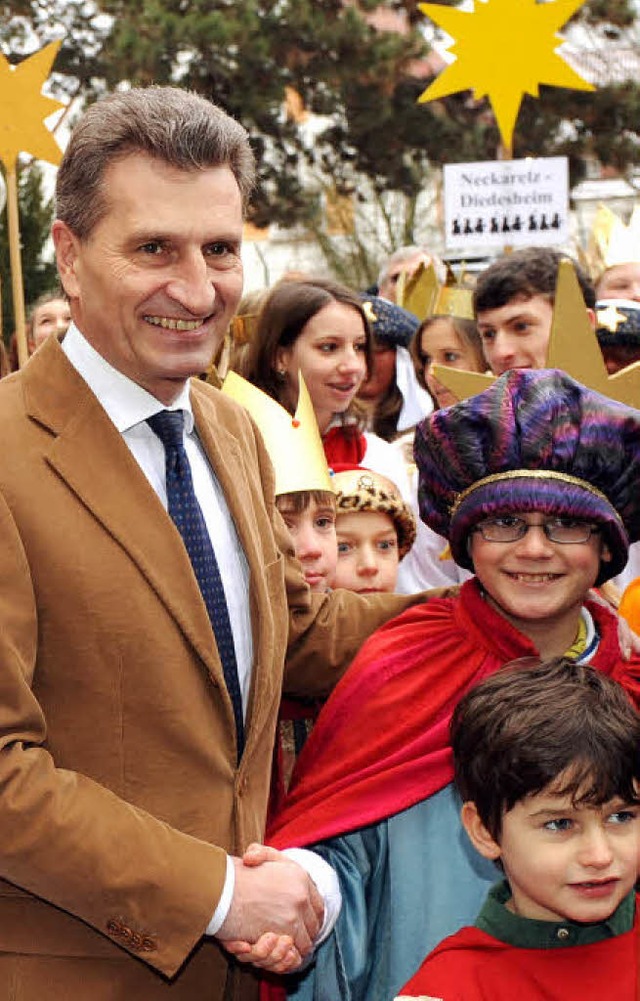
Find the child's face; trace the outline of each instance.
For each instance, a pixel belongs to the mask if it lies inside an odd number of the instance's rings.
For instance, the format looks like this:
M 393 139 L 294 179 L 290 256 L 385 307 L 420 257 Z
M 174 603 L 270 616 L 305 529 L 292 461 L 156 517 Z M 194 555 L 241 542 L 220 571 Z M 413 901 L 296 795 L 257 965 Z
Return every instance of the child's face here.
M 288 505 L 286 496 L 278 499 L 278 507 L 293 539 L 296 556 L 302 566 L 307 583 L 313 592 L 323 592 L 332 586 L 337 562 L 337 545 L 334 508 L 330 504 L 322 505 L 313 500 L 303 512 L 296 512 Z
M 388 514 L 372 511 L 357 511 L 346 513 L 339 513 L 336 520 L 336 527 L 338 546 L 338 558 L 334 586 L 361 593 L 390 592 L 395 591 L 399 560 L 397 532 L 393 520 Z
M 54 299 L 38 307 L 33 314 L 32 327 L 32 336 L 35 349 L 39 347 L 49 335 L 53 334 L 57 336 L 65 333 L 71 320 L 70 307 L 68 302 L 63 299 Z
M 469 551 L 476 574 L 489 599 L 513 625 L 527 636 L 537 624 L 543 623 L 549 636 L 555 633 L 560 638 L 569 637 L 568 645 L 572 642 L 581 607 L 588 591 L 595 583 L 601 560 L 610 559 L 610 555 L 599 534 L 592 534 L 586 542 L 566 544 L 551 542 L 540 527 L 544 522 L 572 519 L 554 519 L 537 512 L 519 513 L 490 520 L 504 523 L 518 517 L 532 526 L 522 538 L 513 542 L 491 542 L 484 539 L 479 530 L 474 530 L 469 537 Z M 567 647 L 563 647 L 557 654 L 562 654 Z
M 359 398 L 372 402 L 377 402 L 383 399 L 395 382 L 396 374 L 396 349 L 381 343 L 374 346 L 370 373 L 360 386 L 358 393 Z
M 640 845 L 640 808 L 619 798 L 601 806 L 573 805 L 571 795 L 553 792 L 562 786 L 561 775 L 559 781 L 518 803 L 503 816 L 500 844 L 496 848 L 511 888 L 512 898 L 508 906 L 515 913 L 528 918 L 550 921 L 600 922 L 607 919 L 633 887 L 637 877 Z
M 439 409 L 457 403 L 457 398 L 433 376 L 434 365 L 470 371 L 476 370 L 476 361 L 472 349 L 463 343 L 451 320 L 445 317 L 439 317 L 429 323 L 420 335 L 420 353 L 424 366 L 424 380 Z
M 481 338 L 486 359 L 493 373 L 498 376 L 509 370 L 517 368 L 545 369 L 554 307 L 544 295 L 537 295 L 529 298 L 519 297 L 498 308 L 483 311 L 477 314 L 477 325 Z
M 598 284 L 597 295 L 599 299 L 624 299 L 640 301 L 640 263 L 633 262 L 615 265 L 606 271 Z

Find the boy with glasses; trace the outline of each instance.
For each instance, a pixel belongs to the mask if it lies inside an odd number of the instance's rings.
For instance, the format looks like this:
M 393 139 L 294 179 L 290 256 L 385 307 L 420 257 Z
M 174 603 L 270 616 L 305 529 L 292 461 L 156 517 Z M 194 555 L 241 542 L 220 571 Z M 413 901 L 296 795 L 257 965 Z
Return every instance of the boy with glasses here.
M 620 681 L 634 697 L 640 695 L 640 658 L 622 659 L 616 616 L 589 593 L 625 565 L 629 542 L 640 537 L 640 413 L 581 386 L 561 371 L 514 370 L 501 377 L 484 393 L 427 417 L 417 430 L 415 452 L 420 477 L 419 498 L 422 519 L 449 542 L 454 560 L 476 573 L 455 596 L 434 599 L 399 616 L 377 631 L 366 643 L 324 707 L 298 763 L 287 802 L 272 831 L 273 844 L 312 845 L 338 872 L 344 905 L 334 932 L 317 951 L 314 966 L 289 986 L 289 995 L 301 1001 L 367 1001 L 393 998 L 437 942 L 474 920 L 495 877 L 494 865 L 474 853 L 460 824 L 460 803 L 454 788 L 449 723 L 456 705 L 467 691 L 510 661 L 524 657 L 548 659 L 568 656 Z

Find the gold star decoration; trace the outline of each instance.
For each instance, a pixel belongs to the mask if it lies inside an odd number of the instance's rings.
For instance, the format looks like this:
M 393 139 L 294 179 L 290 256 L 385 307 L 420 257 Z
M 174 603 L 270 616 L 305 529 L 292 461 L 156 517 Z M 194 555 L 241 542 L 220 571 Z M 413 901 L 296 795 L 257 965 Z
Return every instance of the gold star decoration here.
M 539 97 L 539 84 L 583 90 L 595 90 L 593 86 L 575 72 L 556 51 L 560 37 L 557 33 L 585 0 L 555 0 L 541 4 L 535 0 L 476 0 L 473 12 L 431 3 L 419 3 L 421 11 L 454 38 L 457 57 L 420 96 L 419 102 L 432 101 L 462 90 L 473 89 L 476 99 L 489 96 L 504 145 L 511 150 L 514 128 L 524 94 Z
M 12 66 L 0 52 L 0 158 L 9 172 L 14 172 L 19 152 L 23 152 L 56 165 L 61 161 L 62 152 L 52 134 L 44 124 L 44 119 L 65 105 L 41 92 L 62 41 L 55 41 L 23 60 L 16 66 Z
M 373 324 L 377 321 L 378 317 L 374 310 L 372 303 L 370 301 L 366 301 L 363 305 L 363 311 L 368 321 Z
M 613 304 L 609 304 L 606 308 L 598 310 L 596 315 L 598 327 L 605 328 L 611 333 L 616 334 L 620 324 L 624 324 L 626 320 L 625 314 L 619 312 Z
M 590 321 L 575 271 L 571 261 L 561 261 L 559 270 L 552 324 L 545 367 L 563 370 L 578 382 L 610 398 L 635 408 L 640 408 L 640 362 L 634 362 L 612 375 L 608 374 L 594 328 Z M 496 376 L 453 369 L 436 365 L 434 369 L 434 377 L 461 400 L 481 392 L 495 381 Z

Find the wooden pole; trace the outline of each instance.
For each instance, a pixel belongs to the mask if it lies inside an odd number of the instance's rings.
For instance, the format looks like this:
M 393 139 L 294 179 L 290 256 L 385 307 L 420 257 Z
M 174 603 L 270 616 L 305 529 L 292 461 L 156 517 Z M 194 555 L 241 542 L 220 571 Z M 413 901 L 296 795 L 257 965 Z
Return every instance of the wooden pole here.
M 505 144 L 501 140 L 498 147 L 498 160 L 503 160 L 505 161 L 513 159 L 513 143 Z M 513 251 L 513 245 L 509 243 L 503 244 L 503 255 L 510 255 Z
M 19 367 L 22 368 L 27 362 L 29 355 L 26 334 L 24 295 L 22 276 L 19 223 L 18 187 L 15 167 L 6 171 L 8 229 L 15 333 L 17 342 Z

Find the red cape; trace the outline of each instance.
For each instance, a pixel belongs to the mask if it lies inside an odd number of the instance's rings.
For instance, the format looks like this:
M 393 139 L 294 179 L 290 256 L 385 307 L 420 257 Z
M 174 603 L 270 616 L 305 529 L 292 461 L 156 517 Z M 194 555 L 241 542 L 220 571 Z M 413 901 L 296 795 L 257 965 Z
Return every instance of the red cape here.
M 427 958 L 419 970 L 397 994 L 403 999 L 416 1001 L 435 995 L 449 1000 L 482 1001 L 517 997 L 519 1001 L 555 1001 L 578 998 L 582 1001 L 601 1001 L 606 998 L 630 1001 L 637 997 L 638 937 L 640 930 L 637 905 L 633 930 L 589 945 L 579 945 L 562 948 L 527 948 L 511 946 L 474 927 L 465 927 L 439 944 Z
M 444 788 L 454 778 L 448 728 L 455 705 L 467 690 L 514 658 L 538 655 L 534 646 L 483 599 L 475 578 L 465 583 L 457 597 L 436 599 L 412 608 L 384 625 L 367 641 L 323 709 L 296 766 L 288 799 L 269 830 L 268 841 L 277 847 L 305 846 L 364 827 L 400 812 Z M 616 618 L 605 606 L 591 601 L 587 603 L 602 639 L 592 664 L 618 680 L 640 700 L 640 658 L 625 662 L 620 659 Z

